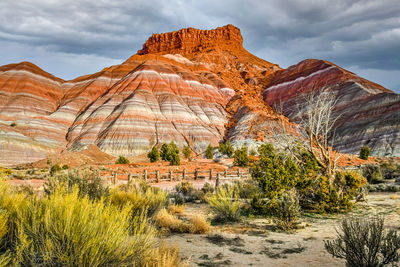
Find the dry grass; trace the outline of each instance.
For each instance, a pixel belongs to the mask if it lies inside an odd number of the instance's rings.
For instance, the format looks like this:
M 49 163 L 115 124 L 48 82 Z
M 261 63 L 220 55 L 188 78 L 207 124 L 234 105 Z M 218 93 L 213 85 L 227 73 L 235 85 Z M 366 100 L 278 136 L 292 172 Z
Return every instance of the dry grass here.
M 170 205 L 168 208 L 168 212 L 171 214 L 183 214 L 183 213 L 185 210 L 185 206 L 183 205 Z
M 159 246 L 153 250 L 153 251 L 149 257 L 147 262 L 146 267 L 185 267 L 189 266 L 189 261 L 187 260 L 182 260 L 179 247 L 176 245 L 167 244 L 163 242 L 161 242 Z
M 207 221 L 204 216 L 200 215 L 196 215 L 190 219 L 191 231 L 191 233 L 199 234 L 203 234 L 209 232 L 210 230 L 210 225 Z
M 198 215 L 191 218 L 188 223 L 184 221 L 167 212 L 167 210 L 163 209 L 155 216 L 155 221 L 158 226 L 164 229 L 166 229 L 172 232 L 179 233 L 189 233 L 200 234 L 208 232 L 210 229 L 210 225 L 203 216 Z

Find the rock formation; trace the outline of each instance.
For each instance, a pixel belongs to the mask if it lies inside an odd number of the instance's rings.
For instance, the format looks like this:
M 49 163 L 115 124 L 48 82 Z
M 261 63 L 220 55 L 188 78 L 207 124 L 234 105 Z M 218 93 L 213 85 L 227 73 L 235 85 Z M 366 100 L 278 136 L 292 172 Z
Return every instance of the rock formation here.
M 334 134 L 331 138 L 335 149 L 347 153 L 358 153 L 361 146 L 368 145 L 372 151 L 372 155 L 383 156 L 400 155 L 400 96 L 389 90 L 377 84 L 364 79 L 327 61 L 319 60 L 305 60 L 277 73 L 271 82 L 263 92 L 264 99 L 270 106 L 279 106 L 286 115 L 295 121 L 299 120 L 305 108 L 309 108 L 304 105 L 304 94 L 306 95 L 312 91 L 316 92 L 329 91 L 336 96 L 335 115 L 339 118 L 335 125 Z
M 122 64 L 106 68 L 94 74 L 84 76 L 68 81 L 57 78 L 28 62 L 0 66 L 0 164 L 6 165 L 31 162 L 46 157 L 50 154 L 84 150 L 95 145 L 104 152 L 117 156 L 121 155 L 130 156 L 146 153 L 152 146 L 174 141 L 181 147 L 188 145 L 197 153 L 202 152 L 208 144 L 218 145 L 221 140 L 228 139 L 237 146 L 245 145 L 253 148 L 261 142 L 271 142 L 278 146 L 281 142 L 291 142 L 299 136 L 299 126 L 284 116 L 276 113 L 272 107 L 281 102 L 286 115 L 295 120 L 293 107 L 301 92 L 326 86 L 335 88 L 341 101 L 336 111 L 344 110 L 347 114 L 337 124 L 341 134 L 335 147 L 345 152 L 356 152 L 360 144 L 368 143 L 376 154 L 399 154 L 399 102 L 398 95 L 378 85 L 367 81 L 328 62 L 313 60 L 305 61 L 284 71 L 277 65 L 258 58 L 244 49 L 242 45 L 243 39 L 238 28 L 229 25 L 213 30 L 199 30 L 191 28 L 163 34 L 155 34 L 148 39 L 140 50 Z

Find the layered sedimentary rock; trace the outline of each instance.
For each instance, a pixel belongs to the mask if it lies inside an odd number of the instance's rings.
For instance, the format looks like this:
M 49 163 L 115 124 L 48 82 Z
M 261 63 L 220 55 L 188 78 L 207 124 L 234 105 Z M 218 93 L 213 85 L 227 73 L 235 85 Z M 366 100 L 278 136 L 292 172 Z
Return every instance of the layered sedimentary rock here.
M 400 96 L 389 90 L 379 85 L 366 80 L 327 61 L 319 60 L 304 60 L 298 64 L 278 72 L 263 93 L 264 99 L 269 105 L 281 108 L 285 115 L 297 122 L 305 109 L 310 107 L 304 104 L 304 96 L 312 91 L 317 93 L 330 92 L 336 97 L 334 116 L 338 117 L 332 138 L 334 148 L 344 153 L 358 153 L 361 145 L 368 145 L 372 150 L 372 155 L 383 156 L 400 156 Z
M 335 111 L 347 114 L 338 121 L 337 128 L 341 135 L 336 144 L 336 148 L 348 152 L 355 152 L 361 144 L 369 144 L 375 154 L 398 154 L 399 148 L 398 95 L 378 85 L 367 81 L 328 62 L 313 60 L 303 62 L 284 71 L 277 65 L 258 58 L 244 49 L 242 45 L 243 39 L 238 28 L 228 25 L 214 30 L 183 29 L 175 32 L 154 35 L 148 39 L 140 50 L 122 64 L 106 68 L 94 74 L 84 76 L 68 81 L 57 78 L 30 63 L 13 64 L 0 67 L 0 162 L 6 165 L 30 162 L 44 158 L 51 154 L 83 150 L 94 145 L 109 154 L 131 156 L 146 153 L 153 146 L 172 141 L 180 146 L 189 145 L 195 152 L 202 153 L 208 144 L 216 145 L 226 138 L 238 146 L 245 145 L 251 147 L 264 142 L 271 142 L 277 145 L 283 142 L 290 142 L 299 137 L 299 126 L 283 115 L 279 115 L 271 108 L 281 103 L 286 115 L 292 118 L 296 116 L 293 108 L 301 92 L 327 87 L 336 92 L 341 101 Z

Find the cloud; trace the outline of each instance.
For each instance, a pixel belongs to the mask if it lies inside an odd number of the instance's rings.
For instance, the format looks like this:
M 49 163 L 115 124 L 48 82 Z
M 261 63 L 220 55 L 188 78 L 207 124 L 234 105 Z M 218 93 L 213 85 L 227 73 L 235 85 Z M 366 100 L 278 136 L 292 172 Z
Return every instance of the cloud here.
M 50 72 L 67 79 L 98 70 L 108 64 L 117 64 L 135 53 L 152 33 L 176 30 L 185 27 L 195 27 L 203 29 L 210 29 L 230 23 L 241 28 L 245 47 L 251 52 L 262 58 L 286 67 L 306 58 L 320 58 L 332 61 L 346 68 L 356 69 L 390 88 L 400 84 L 398 76 L 390 74 L 400 72 L 400 6 L 396 0 L 322 0 L 316 1 L 302 0 L 280 1 L 268 0 L 264 1 L 214 0 L 173 0 L 169 1 L 141 0 L 81 0 L 77 1 L 57 0 L 2 0 L 0 4 L 0 45 L 3 49 L 0 64 L 26 60 L 34 61 Z

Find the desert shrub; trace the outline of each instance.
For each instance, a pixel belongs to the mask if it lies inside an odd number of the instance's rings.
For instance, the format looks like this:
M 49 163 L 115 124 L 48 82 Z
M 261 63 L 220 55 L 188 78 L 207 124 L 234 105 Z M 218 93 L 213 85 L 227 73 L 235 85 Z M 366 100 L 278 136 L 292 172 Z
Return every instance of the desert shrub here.
M 183 205 L 179 205 L 176 204 L 168 206 L 168 212 L 171 214 L 183 214 L 184 210 L 185 210 L 185 206 Z
M 243 146 L 241 149 L 237 149 L 234 153 L 234 165 L 238 166 L 245 167 L 249 165 L 249 158 L 247 150 L 247 147 Z
M 180 164 L 180 158 L 178 153 L 172 153 L 170 156 L 170 165 L 177 166 L 181 165 Z
M 200 234 L 205 233 L 209 231 L 210 227 L 209 223 L 205 220 L 203 216 L 198 215 L 189 219 L 189 221 L 184 221 L 178 218 L 171 214 L 167 210 L 163 209 L 156 214 L 155 219 L 156 225 L 164 230 L 177 233 L 187 233 Z
M 170 149 L 169 145 L 167 144 L 163 144 L 161 147 L 160 152 L 160 156 L 163 161 L 169 161 Z
M 181 195 L 183 196 L 185 202 L 192 202 L 198 200 L 203 200 L 204 196 L 204 192 L 201 190 L 196 189 L 191 182 L 185 181 L 183 181 L 175 186 L 175 188 L 176 194 L 173 195 L 176 197 L 176 195 Z
M 295 188 L 298 193 L 300 205 L 303 209 L 307 209 L 320 212 L 336 212 L 351 209 L 353 204 L 352 201 L 360 192 L 360 188 L 364 186 L 366 181 L 360 174 L 353 172 L 338 172 L 332 181 L 323 176 L 315 158 L 310 154 L 301 150 L 296 152 L 295 158 L 278 153 L 271 145 L 268 144 L 260 146 L 258 150 L 260 158 L 254 165 L 252 169 L 252 177 L 258 184 L 261 194 L 253 198 L 251 203 L 254 213 L 261 214 L 272 214 L 277 207 L 276 200 L 281 196 L 282 192 Z
M 294 229 L 297 227 L 298 223 L 297 221 L 300 215 L 300 207 L 298 198 L 297 193 L 294 189 L 292 189 L 282 193 L 280 197 L 278 198 L 274 221 L 277 226 L 281 229 L 286 231 Z
M 143 186 L 126 186 L 124 187 L 114 188 L 110 193 L 107 199 L 111 204 L 116 206 L 122 209 L 126 206 L 129 206 L 131 211 L 132 216 L 136 216 L 137 214 L 146 213 L 147 216 L 151 217 L 155 214 L 166 205 L 167 199 L 167 193 L 160 189 L 159 188 Z
M 392 161 L 388 161 L 390 162 L 385 162 L 380 165 L 380 168 L 384 179 L 396 179 L 400 178 L 400 164 L 397 164 Z
M 9 125 L 12 127 L 14 127 L 18 125 L 14 122 L 13 122 Z
M 370 148 L 367 146 L 362 146 L 360 149 L 359 158 L 364 160 L 368 160 L 368 158 L 370 154 Z
M 50 175 L 52 176 L 56 174 L 58 172 L 62 170 L 63 169 L 59 166 L 61 165 L 55 164 L 50 168 Z
M 120 157 L 116 160 L 115 164 L 128 164 L 130 163 L 128 159 L 127 158 L 123 156 L 118 156 Z
M 77 186 L 79 195 L 81 197 L 87 196 L 92 200 L 98 200 L 103 197 L 107 196 L 109 192 L 109 187 L 105 186 L 101 178 L 97 172 L 86 169 L 82 171 L 72 170 L 67 173 L 60 173 L 52 177 L 49 177 L 45 183 L 44 188 L 45 193 L 50 194 L 54 193 L 59 186 L 66 188 L 68 192 L 72 192 L 73 188 Z
M 0 241 L 1 255 L 6 247 L 9 251 L 10 265 L 15 266 L 125 266 L 129 265 L 142 266 L 143 261 L 152 249 L 155 232 L 148 224 L 145 216 L 136 216 L 136 228 L 132 232 L 133 238 L 129 236 L 130 212 L 128 207 L 122 209 L 91 200 L 87 197 L 79 197 L 78 190 L 75 190 L 71 193 L 66 192 L 64 188 L 60 188 L 47 197 L 39 198 L 28 197 L 20 193 L 13 193 L 8 189 L 0 191 L 0 209 L 6 211 L 8 215 L 7 222 L 8 231 Z
M 205 194 L 209 193 L 213 193 L 214 191 L 214 185 L 213 187 L 210 183 L 206 182 L 201 189 L 201 191 Z
M 224 155 L 228 156 L 229 158 L 233 156 L 234 152 L 234 149 L 232 145 L 229 140 L 224 143 L 220 143 L 218 149 L 219 152 Z
M 395 263 L 399 261 L 400 257 L 399 251 L 400 247 L 400 236 L 396 230 L 384 230 L 384 218 L 376 217 L 374 218 L 354 218 L 342 220 L 340 230 L 336 239 L 332 241 L 325 241 L 325 249 L 334 257 L 341 258 L 346 260 L 346 265 L 351 267 L 366 266 L 383 266 Z
M 62 167 L 63 170 L 65 170 L 69 169 L 69 166 L 66 164 L 65 163 Z
M 169 143 L 171 144 L 163 144 L 160 150 L 160 156 L 162 160 L 171 162 L 170 163 L 170 165 L 180 165 L 179 150 L 175 143 L 173 142 Z
M 383 176 L 381 169 L 379 165 L 369 164 L 368 165 L 364 165 L 362 168 L 362 173 L 364 177 L 368 180 L 368 182 L 373 184 L 375 183 L 379 183 L 383 182 L 384 177 Z
M 204 216 L 200 215 L 195 215 L 189 219 L 190 229 L 190 233 L 198 234 L 202 234 L 206 233 L 210 231 L 210 225 L 207 221 Z
M 160 156 L 158 149 L 157 149 L 154 145 L 152 149 L 147 155 L 148 159 L 149 157 L 150 162 L 154 162 L 158 161 L 158 160 Z
M 189 266 L 188 262 L 183 260 L 180 255 L 180 250 L 178 246 L 164 243 L 166 242 L 162 242 L 154 249 L 153 249 L 151 254 L 147 257 L 145 261 L 146 263 L 145 267 L 185 267 Z
M 213 159 L 214 155 L 213 157 L 213 152 L 214 148 L 210 143 L 206 149 L 205 153 L 205 157 L 208 159 Z
M 188 159 L 191 157 L 192 152 L 189 146 L 185 146 L 182 151 L 185 158 Z
M 241 208 L 243 207 L 243 203 L 240 201 L 238 193 L 234 186 L 224 186 L 218 188 L 214 194 L 210 194 L 206 196 L 206 200 L 210 206 L 211 211 L 214 213 L 214 220 L 223 222 L 226 221 L 239 221 L 241 213 Z

